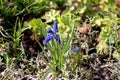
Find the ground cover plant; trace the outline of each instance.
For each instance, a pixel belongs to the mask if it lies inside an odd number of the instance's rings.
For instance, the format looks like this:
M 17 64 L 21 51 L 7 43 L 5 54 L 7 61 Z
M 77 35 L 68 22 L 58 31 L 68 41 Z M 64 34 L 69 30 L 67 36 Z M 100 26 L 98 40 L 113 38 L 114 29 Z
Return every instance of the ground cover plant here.
M 46 0 L 0 0 L 0 79 L 3 80 L 60 80 L 116 80 L 120 79 L 120 22 L 120 0 Z

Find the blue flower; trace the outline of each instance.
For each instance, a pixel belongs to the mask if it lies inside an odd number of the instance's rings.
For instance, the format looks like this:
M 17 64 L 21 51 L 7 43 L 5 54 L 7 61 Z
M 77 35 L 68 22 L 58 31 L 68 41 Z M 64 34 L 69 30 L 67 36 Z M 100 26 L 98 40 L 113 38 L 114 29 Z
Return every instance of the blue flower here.
M 61 43 L 60 36 L 57 34 L 55 35 L 55 39 L 60 45 Z
M 59 70 L 57 65 L 55 68 L 55 71 L 58 71 Z
M 52 29 L 48 29 L 47 32 L 50 33 L 54 34 L 54 31 Z
M 58 26 L 56 21 L 55 21 L 53 26 L 53 30 L 55 33 L 58 32 Z
M 73 53 L 77 52 L 80 48 L 78 47 L 76 47 L 73 49 L 72 50 Z
M 47 42 L 54 39 L 54 35 L 52 34 L 48 34 L 43 42 L 43 45 L 46 45 Z
M 56 39 L 56 41 L 59 43 L 61 43 L 60 38 L 58 34 L 56 34 L 58 31 L 58 26 L 56 21 L 55 21 L 52 29 L 48 29 L 47 33 L 48 31 L 48 34 L 43 42 L 44 45 L 47 45 L 45 44 L 51 40 Z

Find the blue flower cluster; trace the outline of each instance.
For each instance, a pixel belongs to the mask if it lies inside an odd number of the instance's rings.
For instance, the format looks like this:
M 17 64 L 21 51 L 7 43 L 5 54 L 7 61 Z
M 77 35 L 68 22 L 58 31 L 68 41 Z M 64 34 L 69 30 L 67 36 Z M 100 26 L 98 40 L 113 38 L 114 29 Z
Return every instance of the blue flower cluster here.
M 47 45 L 45 44 L 50 41 L 55 39 L 60 45 L 61 41 L 59 35 L 57 34 L 58 32 L 58 26 L 57 21 L 54 21 L 54 24 L 52 29 L 48 29 L 47 33 L 48 33 L 44 41 L 43 40 L 43 45 Z M 72 51 L 73 53 L 78 51 L 79 49 L 79 47 L 75 47 Z
M 78 47 L 76 47 L 72 49 L 72 53 L 78 52 L 77 51 L 81 48 Z
M 52 29 L 48 29 L 47 33 L 48 31 L 48 33 L 44 41 L 43 40 L 43 45 L 46 45 L 46 43 L 54 39 L 59 43 L 61 43 L 59 35 L 57 34 L 58 30 L 58 28 L 57 21 L 54 21 L 54 24 Z

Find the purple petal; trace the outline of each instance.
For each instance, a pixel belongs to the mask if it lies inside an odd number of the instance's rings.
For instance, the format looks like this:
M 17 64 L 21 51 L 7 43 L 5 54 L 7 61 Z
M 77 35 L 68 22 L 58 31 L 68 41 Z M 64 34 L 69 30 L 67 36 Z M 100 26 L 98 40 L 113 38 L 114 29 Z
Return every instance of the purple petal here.
M 52 29 L 48 29 L 47 32 L 49 33 L 54 34 L 54 31 Z
M 58 32 L 58 28 L 57 21 L 54 21 L 53 30 L 55 33 Z
M 59 35 L 55 35 L 55 38 L 58 43 L 61 44 L 60 36 Z
M 73 53 L 78 51 L 80 48 L 79 47 L 75 47 L 72 51 Z
M 57 65 L 55 68 L 55 71 L 58 71 L 59 70 Z
M 54 35 L 52 34 L 48 34 L 43 42 L 43 43 L 45 46 L 47 42 L 54 39 Z

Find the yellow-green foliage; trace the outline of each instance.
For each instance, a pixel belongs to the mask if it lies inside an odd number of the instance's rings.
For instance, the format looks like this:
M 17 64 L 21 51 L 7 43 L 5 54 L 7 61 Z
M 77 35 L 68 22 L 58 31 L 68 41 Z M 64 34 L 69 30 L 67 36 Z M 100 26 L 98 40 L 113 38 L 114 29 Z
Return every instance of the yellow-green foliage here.
M 44 35 L 45 36 L 44 30 L 46 30 L 46 28 L 48 25 L 42 22 L 41 19 L 37 18 L 39 19 L 34 19 L 36 18 L 33 19 L 29 22 L 25 21 L 27 22 L 24 22 L 24 27 L 25 25 L 26 29 L 33 29 L 37 35 Z
M 113 55 L 113 57 L 119 60 L 120 58 L 120 52 L 119 52 L 116 50 L 115 50 L 112 55 Z
M 109 48 L 108 44 L 106 42 L 102 41 L 100 42 L 99 43 L 96 47 L 97 51 L 97 53 L 101 55 L 105 55 L 108 54 Z
M 116 38 L 116 34 L 115 30 L 114 30 L 110 27 L 102 27 L 102 29 L 100 35 L 100 40 L 103 42 L 115 43 Z

